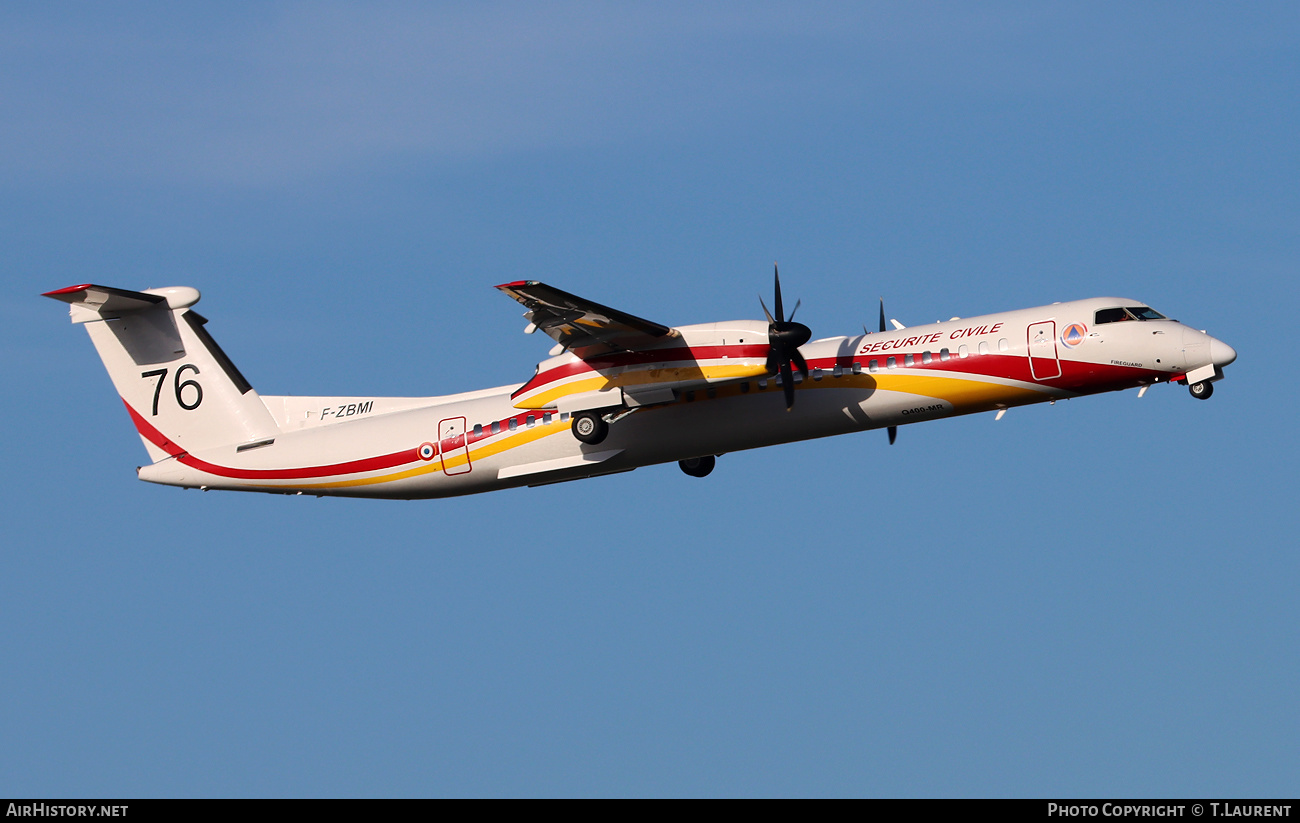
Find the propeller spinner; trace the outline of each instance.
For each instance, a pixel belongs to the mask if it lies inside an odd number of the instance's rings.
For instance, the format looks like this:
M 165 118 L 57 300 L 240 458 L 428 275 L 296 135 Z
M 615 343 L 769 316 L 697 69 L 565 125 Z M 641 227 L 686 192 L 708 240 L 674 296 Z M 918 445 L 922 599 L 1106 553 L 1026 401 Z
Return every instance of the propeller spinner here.
M 769 324 L 768 334 L 769 348 L 766 366 L 769 373 L 776 372 L 781 376 L 782 386 L 788 410 L 794 405 L 794 387 L 792 363 L 805 379 L 808 374 L 807 362 L 797 349 L 811 339 L 811 331 L 806 325 L 794 322 L 793 318 L 802 301 L 797 302 L 788 320 L 784 317 L 783 304 L 778 267 L 774 264 L 776 318 L 768 309 L 760 296 L 760 301 Z

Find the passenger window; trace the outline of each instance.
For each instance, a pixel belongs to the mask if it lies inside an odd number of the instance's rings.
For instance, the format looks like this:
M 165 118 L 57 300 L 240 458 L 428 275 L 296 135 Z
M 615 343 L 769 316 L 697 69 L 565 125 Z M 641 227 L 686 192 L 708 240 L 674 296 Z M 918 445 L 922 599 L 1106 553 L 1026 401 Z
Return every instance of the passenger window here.
M 823 376 L 823 371 L 821 368 L 817 368 L 812 371 L 813 380 L 820 381 Z
M 550 424 L 552 421 L 552 412 L 548 411 L 543 412 L 542 420 L 543 424 Z
M 510 431 L 516 431 L 518 427 L 518 421 L 515 417 L 508 420 L 508 427 Z
M 914 358 L 912 354 L 906 354 L 904 357 L 904 366 L 912 366 L 914 362 Z
M 869 373 L 874 373 L 878 372 L 879 368 L 878 361 L 877 359 L 873 359 L 869 361 Z
M 562 422 L 567 422 L 570 418 L 570 413 L 566 411 L 567 412 L 561 412 L 559 419 Z
M 475 424 L 473 430 L 473 434 L 476 438 L 482 436 L 483 430 L 482 424 Z
M 534 426 L 535 422 L 534 416 L 530 414 L 526 416 L 525 421 L 526 427 L 530 428 Z
M 931 351 L 924 351 L 922 355 L 922 360 L 923 364 L 927 364 L 931 363 L 932 359 Z
M 1003 338 L 998 341 L 999 352 L 1005 352 L 1009 351 L 1009 341 L 1005 338 Z
M 747 381 L 740 384 L 740 390 L 742 394 L 750 392 L 750 383 Z
M 836 364 L 832 371 L 832 377 L 839 377 L 842 375 L 843 371 L 840 365 Z
M 894 369 L 896 366 L 896 357 L 892 356 L 887 358 L 886 365 L 888 369 Z
M 942 348 L 940 354 L 940 360 L 945 362 L 950 359 L 950 350 L 947 348 Z
M 857 375 L 862 373 L 862 364 L 859 362 L 854 362 L 852 368 L 853 374 Z
M 969 349 L 967 345 L 963 344 L 959 346 L 958 353 L 960 358 L 967 358 L 969 355 Z
M 978 346 L 978 352 L 982 355 L 986 355 L 990 353 L 990 351 L 987 342 L 981 341 Z
M 490 424 L 490 430 L 492 434 L 497 434 L 501 431 L 499 421 L 495 421 Z

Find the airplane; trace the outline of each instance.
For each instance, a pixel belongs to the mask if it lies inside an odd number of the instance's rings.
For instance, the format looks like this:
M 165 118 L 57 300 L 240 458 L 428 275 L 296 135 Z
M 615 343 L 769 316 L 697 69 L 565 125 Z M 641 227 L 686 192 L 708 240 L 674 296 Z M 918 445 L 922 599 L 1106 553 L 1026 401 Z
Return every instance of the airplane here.
M 88 284 L 59 289 L 43 295 L 69 304 L 70 319 L 88 332 L 152 462 L 136 469 L 140 481 L 189 488 L 305 495 L 411 499 L 437 498 L 602 476 L 675 461 L 688 476 L 705 477 L 722 454 L 782 443 L 884 428 L 892 445 L 901 425 L 981 412 L 1002 416 L 1013 407 L 1113 391 L 1173 382 L 1187 384 L 1193 397 L 1207 400 L 1237 354 L 1230 345 L 1161 314 L 1138 300 L 1104 297 L 910 327 L 893 320 L 887 330 L 882 298 L 877 332 L 812 340 L 809 327 L 785 315 L 779 276 L 775 271 L 774 315 L 760 297 L 765 318 L 670 327 L 593 302 L 537 281 L 516 281 L 495 287 L 527 308 L 527 334 L 541 330 L 556 344 L 525 383 L 433 398 L 260 396 L 216 343 L 194 307 L 201 294 L 189 286 L 136 291 Z

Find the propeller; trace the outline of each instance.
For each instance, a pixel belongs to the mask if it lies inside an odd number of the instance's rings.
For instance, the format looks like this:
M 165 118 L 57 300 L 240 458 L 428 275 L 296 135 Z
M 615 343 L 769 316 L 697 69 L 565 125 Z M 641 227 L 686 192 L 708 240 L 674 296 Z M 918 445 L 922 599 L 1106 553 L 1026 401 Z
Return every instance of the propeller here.
M 811 338 L 811 331 L 806 325 L 794 322 L 793 318 L 802 302 L 797 302 L 788 319 L 784 315 L 782 295 L 779 277 L 779 268 L 774 264 L 776 318 L 770 312 L 760 296 L 760 301 L 769 324 L 768 334 L 769 348 L 766 366 L 769 373 L 776 372 L 780 374 L 788 412 L 794 405 L 794 387 L 792 361 L 805 379 L 808 374 L 807 362 L 797 349 Z
M 879 331 L 882 332 L 886 331 L 886 318 L 883 303 L 883 296 L 880 300 L 879 325 Z M 893 445 L 896 441 L 898 426 L 891 426 L 887 428 L 889 445 Z

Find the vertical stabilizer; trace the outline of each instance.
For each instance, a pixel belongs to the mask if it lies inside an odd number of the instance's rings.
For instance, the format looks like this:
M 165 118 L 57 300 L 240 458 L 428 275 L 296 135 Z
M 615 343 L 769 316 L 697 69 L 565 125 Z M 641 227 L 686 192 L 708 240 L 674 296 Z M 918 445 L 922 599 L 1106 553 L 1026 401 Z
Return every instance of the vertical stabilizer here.
M 274 438 L 279 429 L 256 392 L 203 327 L 207 321 L 190 308 L 200 299 L 197 289 L 182 287 L 135 292 L 89 284 L 49 292 L 44 295 L 70 304 L 71 320 L 85 327 L 154 462 L 182 452 L 200 451 L 224 445 L 236 445 Z

